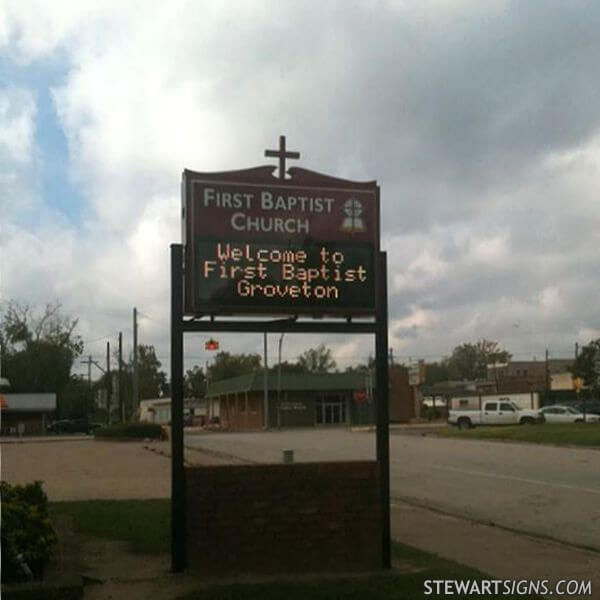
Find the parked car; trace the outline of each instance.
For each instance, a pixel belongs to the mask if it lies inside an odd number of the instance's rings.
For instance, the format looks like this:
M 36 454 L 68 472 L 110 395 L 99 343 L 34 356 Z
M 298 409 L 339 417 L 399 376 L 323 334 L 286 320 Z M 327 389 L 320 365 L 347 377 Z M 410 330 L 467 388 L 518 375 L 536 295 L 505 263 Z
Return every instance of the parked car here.
M 55 421 L 47 425 L 47 430 L 56 433 L 81 433 L 90 434 L 102 426 L 101 424 L 92 422 L 86 419 L 65 419 L 61 420 Z
M 506 401 L 486 401 L 480 410 L 452 410 L 449 412 L 448 423 L 457 425 L 458 429 L 468 429 L 480 425 L 499 425 L 532 424 L 544 422 L 544 417 L 539 410 L 520 409 L 514 402 Z
M 600 422 L 600 416 L 586 411 L 585 415 L 578 410 L 570 406 L 556 405 L 552 406 L 546 406 L 539 411 L 544 415 L 545 420 L 549 423 L 564 423 L 589 422 Z

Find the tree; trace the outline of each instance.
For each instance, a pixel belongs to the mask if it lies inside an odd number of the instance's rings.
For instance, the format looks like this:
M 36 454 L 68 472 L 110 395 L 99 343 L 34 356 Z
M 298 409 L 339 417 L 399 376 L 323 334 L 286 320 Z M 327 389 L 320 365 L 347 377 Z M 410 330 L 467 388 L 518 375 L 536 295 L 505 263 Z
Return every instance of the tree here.
M 209 382 L 213 382 L 234 377 L 253 372 L 259 369 L 261 365 L 261 359 L 259 354 L 232 354 L 223 351 L 216 354 L 214 363 L 208 367 L 208 374 Z
M 373 372 L 375 368 L 375 360 L 373 356 L 369 356 L 366 363 L 360 363 L 356 365 L 346 367 L 344 373 L 366 373 Z
M 328 373 L 335 369 L 337 363 L 333 360 L 331 350 L 327 348 L 323 343 L 316 348 L 309 349 L 299 356 L 298 363 L 307 373 Z
M 92 398 L 94 392 L 90 393 L 90 389 L 87 378 L 77 375 L 72 375 L 69 381 L 60 391 L 57 398 L 57 406 L 60 419 L 85 418 L 94 412 L 94 406 Z
M 476 346 L 480 362 L 482 367 L 485 367 L 486 370 L 483 375 L 484 378 L 487 371 L 487 365 L 499 363 L 505 363 L 509 361 L 512 355 L 507 351 L 501 349 L 498 342 L 482 339 L 477 342 Z
M 184 378 L 184 397 L 191 397 L 199 399 L 204 398 L 206 390 L 206 377 L 202 368 L 197 365 L 195 365 L 192 369 L 187 371 Z
M 304 367 L 297 362 L 282 361 L 280 366 L 282 375 L 289 374 L 301 374 L 306 373 Z M 274 363 L 269 369 L 269 373 L 276 375 L 279 373 L 279 363 Z
M 166 379 L 166 373 L 160 370 L 161 364 L 156 355 L 155 349 L 153 345 L 138 345 L 138 358 L 137 363 L 138 373 L 139 399 L 149 399 L 161 397 L 165 393 Z M 132 375 L 133 359 L 127 369 Z
M 138 345 L 138 388 L 139 400 L 152 399 L 171 395 L 165 372 L 160 369 L 162 364 L 156 355 L 154 345 Z M 133 404 L 133 354 L 131 354 L 128 361 L 123 361 L 121 372 L 121 380 L 119 388 L 122 395 L 123 408 L 126 420 L 130 418 L 135 412 Z M 95 398 L 104 389 L 110 396 L 111 412 L 119 407 L 120 401 L 117 395 L 113 395 L 113 378 L 116 378 L 118 371 L 118 353 L 115 352 L 113 365 L 110 376 L 105 372 L 93 385 L 93 393 Z
M 457 380 L 473 380 L 481 378 L 480 363 L 477 351 L 476 345 L 471 343 L 466 343 L 455 347 L 446 364 L 449 378 Z
M 60 304 L 47 304 L 41 312 L 36 311 L 29 306 L 11 302 L 2 318 L 0 326 L 0 344 L 2 351 L 2 358 L 3 375 L 11 381 L 11 392 L 59 392 L 70 383 L 71 369 L 75 360 L 81 355 L 83 348 L 83 341 L 75 332 L 78 321 L 62 314 Z
M 455 347 L 452 354 L 446 362 L 446 366 L 448 370 L 448 377 L 451 379 L 470 380 L 483 379 L 487 378 L 487 365 L 510 360 L 511 355 L 506 351 L 501 349 L 498 342 L 482 339 L 475 343 L 466 343 Z
M 447 360 L 442 360 L 444 361 L 430 363 L 426 363 L 425 368 L 425 384 L 430 386 L 440 382 L 446 381 L 450 379 L 448 366 L 447 365 Z
M 592 389 L 596 395 L 600 393 L 600 337 L 582 348 L 572 367 L 572 372 L 573 376 L 583 379 L 584 385 Z

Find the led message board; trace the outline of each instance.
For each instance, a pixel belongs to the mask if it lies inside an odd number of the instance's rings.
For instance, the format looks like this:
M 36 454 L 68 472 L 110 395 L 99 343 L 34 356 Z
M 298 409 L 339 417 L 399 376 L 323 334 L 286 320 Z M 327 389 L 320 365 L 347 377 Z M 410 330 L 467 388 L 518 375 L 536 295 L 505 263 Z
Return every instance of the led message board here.
M 219 173 L 200 173 L 184 170 L 182 187 L 185 258 L 185 314 L 271 314 L 356 316 L 374 314 L 376 301 L 375 258 L 379 249 L 379 206 L 378 189 L 375 183 L 358 183 L 332 178 L 299 168 L 291 169 L 292 179 L 278 180 L 272 176 L 273 167 L 259 167 L 242 171 Z

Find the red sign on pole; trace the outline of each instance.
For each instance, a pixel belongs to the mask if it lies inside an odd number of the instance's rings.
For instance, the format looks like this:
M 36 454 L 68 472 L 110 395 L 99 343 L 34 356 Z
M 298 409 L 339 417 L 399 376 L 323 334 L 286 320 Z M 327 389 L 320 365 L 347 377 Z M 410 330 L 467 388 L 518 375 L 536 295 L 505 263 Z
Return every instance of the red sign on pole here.
M 215 340 L 211 339 L 205 342 L 205 350 L 214 351 L 219 349 L 219 342 Z
M 353 398 L 356 403 L 359 404 L 366 402 L 367 398 L 367 394 L 365 390 L 355 390 L 353 393 Z
M 186 170 L 183 174 L 183 200 L 185 263 L 185 310 L 187 314 L 271 314 L 275 313 L 348 316 L 374 314 L 376 301 L 375 258 L 379 249 L 379 190 L 375 182 L 358 183 L 326 176 L 299 168 L 290 169 L 292 179 L 276 179 L 272 173 L 275 167 L 258 167 L 253 169 L 220 173 L 198 173 Z

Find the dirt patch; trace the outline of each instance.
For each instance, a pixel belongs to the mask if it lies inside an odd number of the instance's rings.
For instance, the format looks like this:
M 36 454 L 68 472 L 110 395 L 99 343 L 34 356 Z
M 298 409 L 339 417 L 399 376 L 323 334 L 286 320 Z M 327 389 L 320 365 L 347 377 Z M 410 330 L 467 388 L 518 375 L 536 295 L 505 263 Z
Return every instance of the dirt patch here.
M 198 586 L 198 581 L 188 575 L 175 575 L 170 572 L 170 557 L 166 555 L 143 555 L 130 552 L 127 543 L 93 538 L 81 538 L 82 572 L 86 583 L 84 596 L 86 600 L 113 600 L 125 598 L 129 600 L 171 600 Z

